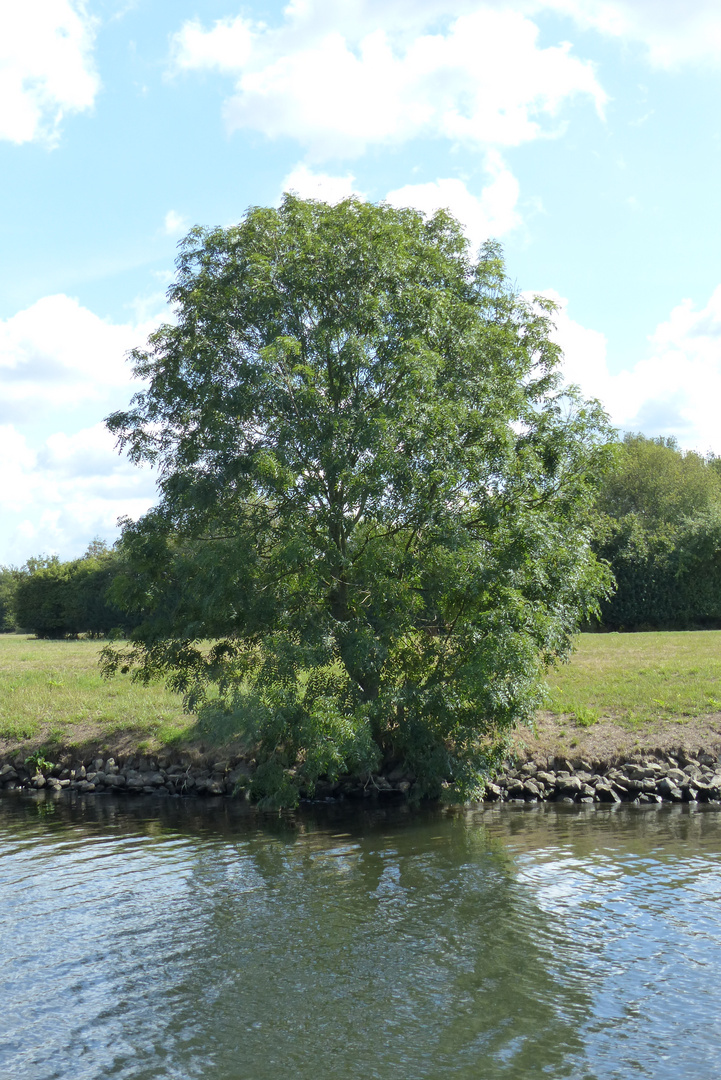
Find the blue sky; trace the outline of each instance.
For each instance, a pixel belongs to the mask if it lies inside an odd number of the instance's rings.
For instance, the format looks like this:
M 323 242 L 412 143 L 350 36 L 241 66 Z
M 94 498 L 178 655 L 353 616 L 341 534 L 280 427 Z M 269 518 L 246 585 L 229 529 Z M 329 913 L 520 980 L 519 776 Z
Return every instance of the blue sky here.
M 95 534 L 114 540 L 118 515 L 142 513 L 154 500 L 153 477 L 118 456 L 101 421 L 127 402 L 134 388 L 123 355 L 166 316 L 164 294 L 172 277 L 176 243 L 192 224 L 230 224 L 251 204 L 274 204 L 284 188 L 333 201 L 349 193 L 430 210 L 446 205 L 461 219 L 474 246 L 490 235 L 503 242 L 509 273 L 522 291 L 547 293 L 558 300 L 557 335 L 566 352 L 566 376 L 603 401 L 618 427 L 677 437 L 684 447 L 721 454 L 721 227 L 718 209 L 721 172 L 721 6 L 698 0 L 455 0 L 294 0 L 288 5 L 217 0 L 160 4 L 144 0 L 28 0 L 0 11 L 0 457 L 4 479 L 0 528 L 0 563 L 19 563 L 40 552 L 80 555 Z

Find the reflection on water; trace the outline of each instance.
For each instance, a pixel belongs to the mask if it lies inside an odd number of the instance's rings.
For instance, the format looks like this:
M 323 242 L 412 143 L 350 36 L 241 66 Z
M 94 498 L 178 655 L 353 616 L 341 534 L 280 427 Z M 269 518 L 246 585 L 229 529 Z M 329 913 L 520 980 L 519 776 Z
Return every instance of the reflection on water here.
M 106 1078 L 355 1078 L 463 1078 L 509 1080 L 538 1076 L 579 1079 L 644 1077 L 707 1080 L 721 1076 L 721 1025 L 715 1000 L 721 969 L 721 813 L 677 807 L 609 810 L 546 806 L 460 812 L 388 810 L 347 816 L 338 810 L 283 818 L 263 816 L 231 803 L 117 801 L 97 796 L 76 803 L 6 798 L 0 803 L 0 1076 L 21 1080 Z

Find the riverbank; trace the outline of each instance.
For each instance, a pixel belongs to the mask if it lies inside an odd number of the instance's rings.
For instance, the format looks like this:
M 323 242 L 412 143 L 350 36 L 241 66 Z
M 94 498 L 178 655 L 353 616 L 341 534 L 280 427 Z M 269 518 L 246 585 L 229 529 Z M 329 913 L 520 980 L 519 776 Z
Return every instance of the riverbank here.
M 651 756 L 641 753 L 610 761 L 552 757 L 517 759 L 488 781 L 483 799 L 487 802 L 639 803 L 713 803 L 721 807 L 721 755 L 700 751 L 693 757 L 679 747 L 675 752 L 660 752 Z M 66 755 L 56 762 L 47 761 L 37 754 L 27 759 L 20 755 L 0 763 L 0 789 L 4 794 L 43 790 L 49 793 L 107 793 L 126 796 L 151 795 L 158 797 L 226 797 L 248 799 L 256 763 L 240 758 L 213 761 L 198 755 L 180 755 L 175 759 L 167 757 L 124 756 L 77 759 Z M 300 792 L 304 802 L 403 802 L 414 799 L 414 776 L 401 767 L 390 772 L 318 782 L 314 789 Z
M 714 800 L 721 756 L 721 631 L 700 632 L 581 636 L 571 662 L 551 672 L 549 709 L 538 716 L 533 728 L 517 730 L 506 770 L 487 787 L 489 799 L 581 800 L 612 801 L 608 787 L 624 802 L 641 798 L 675 800 Z M 165 796 L 242 796 L 252 778 L 253 762 L 239 741 L 213 741 L 182 708 L 180 699 L 160 686 L 142 687 L 125 676 L 103 682 L 97 668 L 100 641 L 39 641 L 23 635 L 0 635 L 0 786 L 5 790 L 153 792 Z M 307 798 L 402 800 L 413 797 L 414 777 L 400 767 L 388 773 L 321 783 Z

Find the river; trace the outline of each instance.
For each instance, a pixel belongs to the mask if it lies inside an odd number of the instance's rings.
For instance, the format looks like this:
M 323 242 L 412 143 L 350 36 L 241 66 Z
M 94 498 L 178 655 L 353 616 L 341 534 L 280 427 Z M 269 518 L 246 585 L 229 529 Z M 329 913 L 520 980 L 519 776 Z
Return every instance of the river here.
M 9 1080 L 196 1080 L 326 1080 L 450 1078 L 461 1080 L 524 1080 L 528 1078 L 716 1080 L 721 1074 L 721 812 L 712 807 L 648 807 L 508 806 L 469 811 L 356 810 L 351 816 L 339 807 L 281 817 L 259 814 L 228 800 L 48 799 L 0 798 L 0 1076 Z

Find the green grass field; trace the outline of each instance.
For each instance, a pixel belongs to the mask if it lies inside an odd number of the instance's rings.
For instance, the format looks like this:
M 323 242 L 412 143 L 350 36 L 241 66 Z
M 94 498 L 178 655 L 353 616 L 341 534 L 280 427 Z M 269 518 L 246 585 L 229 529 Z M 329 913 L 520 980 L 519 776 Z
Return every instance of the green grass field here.
M 661 720 L 691 718 L 721 711 L 721 631 L 669 631 L 628 634 L 584 634 L 579 639 L 571 661 L 550 672 L 549 683 L 551 694 L 549 708 L 554 714 L 572 714 L 580 726 L 589 726 L 602 717 L 633 725 L 640 725 Z
M 127 740 L 150 746 L 168 743 L 182 737 L 193 725 L 195 719 L 184 713 L 180 699 L 159 685 L 144 687 L 133 683 L 127 675 L 109 681 L 103 680 L 98 669 L 98 658 L 103 643 L 89 640 L 65 641 L 44 641 L 17 634 L 1 634 L 0 639 L 0 741 L 11 744 L 40 741 L 45 745 L 72 746 L 95 742 L 113 744 Z
M 180 699 L 160 685 L 145 687 L 132 683 L 127 675 L 106 682 L 99 674 L 97 663 L 102 643 L 84 640 L 55 642 L 36 640 L 25 635 L 0 635 L 0 741 L 6 748 L 21 744 L 70 747 L 94 744 L 114 747 L 122 744 L 145 750 L 195 739 L 194 718 L 184 713 Z M 634 727 L 665 720 L 677 721 L 721 711 L 721 631 L 582 635 L 571 661 L 550 673 L 550 712 L 573 718 L 577 726 L 589 727 L 603 717 Z

